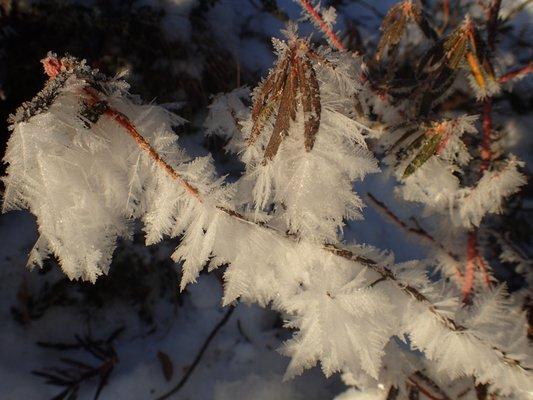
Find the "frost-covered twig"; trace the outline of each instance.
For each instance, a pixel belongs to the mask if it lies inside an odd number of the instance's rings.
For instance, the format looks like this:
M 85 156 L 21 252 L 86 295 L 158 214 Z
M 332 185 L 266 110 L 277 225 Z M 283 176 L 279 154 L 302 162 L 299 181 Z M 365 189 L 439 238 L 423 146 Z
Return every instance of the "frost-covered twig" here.
M 408 378 L 409 382 L 416 386 L 420 392 L 432 400 L 450 400 L 450 398 L 444 391 L 441 387 L 430 378 L 419 371 L 418 371 Z
M 455 254 L 446 248 L 424 229 L 419 225 L 415 227 L 409 226 L 406 222 L 401 219 L 383 202 L 379 200 L 371 193 L 366 193 L 374 205 L 379 209 L 385 213 L 385 215 L 397 225 L 406 231 L 415 235 L 423 239 L 435 247 L 449 255 L 449 256 L 456 261 L 460 258 Z M 460 272 L 458 269 L 459 274 L 460 276 Z
M 346 49 L 342 42 L 335 32 L 332 29 L 330 24 L 326 22 L 322 16 L 319 12 L 316 7 L 311 4 L 311 0 L 297 0 L 305 11 L 307 12 L 311 19 L 315 24 L 319 28 L 329 41 L 337 50 L 342 51 L 346 50 Z
M 98 97 L 97 91 L 87 87 L 82 89 L 87 96 L 88 105 L 92 107 L 98 107 L 100 112 L 115 120 L 124 130 L 127 134 L 131 136 L 142 150 L 147 153 L 149 157 L 192 195 L 202 202 L 198 189 L 188 182 L 179 174 L 163 159 L 137 130 L 126 115 L 113 108 L 109 104 Z M 64 65 L 60 58 L 50 55 L 41 61 L 42 62 L 45 72 L 51 79 L 55 78 L 61 71 L 69 68 L 69 65 Z

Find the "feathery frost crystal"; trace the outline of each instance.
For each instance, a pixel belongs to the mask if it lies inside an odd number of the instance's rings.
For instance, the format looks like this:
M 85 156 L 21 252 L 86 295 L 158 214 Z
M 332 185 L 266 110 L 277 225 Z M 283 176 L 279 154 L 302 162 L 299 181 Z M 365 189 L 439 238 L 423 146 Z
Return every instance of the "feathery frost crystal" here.
M 159 106 L 146 106 L 127 92 L 128 86 L 119 79 L 108 79 L 75 59 L 50 57 L 44 61 L 51 77 L 46 87 L 34 100 L 22 106 L 12 120 L 12 134 L 5 160 L 8 165 L 4 210 L 26 208 L 37 216 L 40 235 L 29 260 L 39 265 L 48 253 L 56 255 L 68 277 L 92 280 L 107 272 L 117 240 L 131 237 L 137 219 L 143 223 L 147 244 L 156 243 L 166 236 L 182 238 L 173 258 L 183 264 L 182 288 L 194 281 L 208 263 L 210 270 L 224 265 L 224 305 L 239 299 L 283 312 L 286 326 L 297 330 L 280 350 L 292 358 L 285 377 L 289 378 L 319 363 L 326 375 L 341 372 L 345 382 L 353 388 L 340 398 L 384 397 L 386 386 L 407 397 L 413 382 L 454 387 L 487 384 L 490 391 L 525 399 L 533 389 L 531 349 L 527 341 L 525 315 L 501 287 L 482 290 L 471 305 L 461 303 L 459 289 L 448 273 L 428 278 L 426 270 L 431 261 L 395 262 L 393 254 L 369 246 L 341 244 L 343 219 L 361 217 L 362 202 L 354 191 L 353 183 L 378 170 L 377 162 L 366 143 L 368 128 L 361 123 L 353 106 L 356 101 L 363 110 L 378 110 L 367 83 L 360 82 L 363 68 L 358 57 L 314 48 L 290 30 L 287 42 L 276 42 L 278 64 L 253 93 L 251 110 L 244 106 L 248 93 L 244 88 L 215 99 L 205 126 L 208 134 L 220 134 L 228 140 L 228 149 L 238 153 L 246 165 L 246 173 L 232 186 L 217 177 L 210 157 L 191 159 L 178 145 L 172 127 L 182 121 Z M 464 165 L 470 158 L 459 137 L 474 130 L 471 117 L 456 120 L 441 122 L 418 135 L 438 139 L 408 153 L 408 159 L 391 159 L 402 185 L 398 192 L 406 199 L 424 203 L 429 213 L 449 213 L 455 226 L 462 229 L 479 223 L 484 214 L 500 211 L 503 198 L 515 192 L 525 181 L 517 171 L 520 162 L 512 156 L 500 171 L 489 170 L 473 188 L 460 188 L 454 165 Z M 413 171 L 404 177 L 405 168 L 414 163 Z

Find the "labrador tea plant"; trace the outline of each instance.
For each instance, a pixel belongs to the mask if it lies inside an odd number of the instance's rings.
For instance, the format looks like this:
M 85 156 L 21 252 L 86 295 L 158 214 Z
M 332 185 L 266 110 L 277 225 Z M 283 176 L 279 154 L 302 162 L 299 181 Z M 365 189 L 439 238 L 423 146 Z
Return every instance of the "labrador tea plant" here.
M 338 399 L 455 398 L 529 398 L 533 392 L 532 355 L 527 336 L 527 319 L 519 296 L 513 296 L 492 276 L 490 262 L 484 257 L 478 234 L 483 216 L 500 212 L 506 199 L 524 186 L 523 162 L 511 155 L 492 161 L 488 142 L 479 165 L 471 138 L 479 134 L 475 115 L 438 116 L 435 109 L 459 74 L 468 74 L 478 100 L 487 106 L 501 88 L 492 66 L 489 50 L 473 20 L 469 16 L 447 35 L 435 30 L 418 4 L 407 0 L 392 8 L 383 23 L 383 34 L 374 62 L 387 72 L 379 80 L 360 55 L 347 51 L 333 31 L 331 13 L 300 0 L 307 14 L 325 34 L 331 45 L 319 47 L 299 36 L 294 25 L 287 28 L 285 41 L 273 40 L 278 61 L 263 80 L 251 93 L 246 87 L 215 97 L 205 123 L 206 134 L 225 137 L 227 151 L 235 154 L 245 164 L 245 172 L 234 184 L 217 175 L 211 157 L 190 157 L 179 145 L 173 128 L 184 121 L 161 106 L 147 105 L 128 92 L 128 86 L 120 77 L 108 78 L 76 58 L 51 54 L 42 62 L 49 78 L 44 89 L 10 118 L 12 132 L 5 159 L 8 164 L 3 210 L 28 209 L 38 218 L 39 238 L 30 253 L 29 264 L 41 265 L 49 253 L 58 258 L 64 272 L 72 279 L 95 280 L 108 271 L 117 240 L 131 238 L 140 221 L 148 246 L 167 237 L 182 237 L 172 259 L 182 263 L 181 289 L 196 281 L 202 269 L 224 268 L 224 306 L 240 301 L 278 310 L 294 333 L 280 350 L 291 359 L 286 379 L 318 364 L 327 376 L 340 372 L 349 389 Z M 406 225 L 375 196 L 369 198 L 403 227 L 421 236 L 432 250 L 428 259 L 397 263 L 390 252 L 342 240 L 345 221 L 362 218 L 363 201 L 353 188 L 367 175 L 389 172 L 396 178 L 398 198 L 422 204 L 425 212 L 437 221 L 435 232 Z M 409 50 L 403 38 L 408 26 L 414 25 L 431 44 L 417 71 L 417 85 L 392 88 L 395 60 Z

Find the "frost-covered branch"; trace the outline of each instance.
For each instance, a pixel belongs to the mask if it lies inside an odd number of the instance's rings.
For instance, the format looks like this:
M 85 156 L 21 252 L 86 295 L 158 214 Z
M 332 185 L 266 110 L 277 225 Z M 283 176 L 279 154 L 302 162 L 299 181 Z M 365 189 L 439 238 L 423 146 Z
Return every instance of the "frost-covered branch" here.
M 366 143 L 369 129 L 357 119 L 353 99 L 369 97 L 368 87 L 359 83 L 360 61 L 351 55 L 313 48 L 290 31 L 287 42 L 276 42 L 279 62 L 253 94 L 253 106 L 248 112 L 241 101 L 243 91 L 218 98 L 219 104 L 210 110 L 224 114 L 223 122 L 214 116 L 208 118 L 210 131 L 231 130 L 228 147 L 238 152 L 247 166 L 244 175 L 234 185 L 225 184 L 216 174 L 209 157 L 191 159 L 178 145 L 171 127 L 181 121 L 160 107 L 143 105 L 128 93 L 125 82 L 109 79 L 71 58 L 59 59 L 45 89 L 12 117 L 12 135 L 8 147 L 5 209 L 28 208 L 37 216 L 40 236 L 29 260 L 39 264 L 49 251 L 55 254 L 69 277 L 93 280 L 107 271 L 117 239 L 132 237 L 135 219 L 142 222 L 148 245 L 168 236 L 183 238 L 172 259 L 183 262 L 182 288 L 195 280 L 207 263 L 210 270 L 226 264 L 224 305 L 239 300 L 271 307 L 284 313 L 286 325 L 297 331 L 281 350 L 292 358 L 286 376 L 291 377 L 320 362 L 326 375 L 342 371 L 355 386 L 366 389 L 403 385 L 414 371 L 392 367 L 392 361 L 418 350 L 450 380 L 466 375 L 488 384 L 494 392 L 523 394 L 532 387 L 524 315 L 507 302 L 502 287 L 477 297 L 472 307 L 461 307 L 455 287 L 428 279 L 422 262 L 395 263 L 392 255 L 367 246 L 341 244 L 341 230 L 347 218 L 360 217 L 361 201 L 353 191 L 353 183 L 379 168 Z M 456 160 L 455 152 L 446 152 L 450 145 L 461 150 L 450 129 L 440 129 L 438 134 L 447 144 L 439 153 Z M 514 332 L 502 338 L 503 330 Z M 423 170 L 428 161 L 410 176 Z

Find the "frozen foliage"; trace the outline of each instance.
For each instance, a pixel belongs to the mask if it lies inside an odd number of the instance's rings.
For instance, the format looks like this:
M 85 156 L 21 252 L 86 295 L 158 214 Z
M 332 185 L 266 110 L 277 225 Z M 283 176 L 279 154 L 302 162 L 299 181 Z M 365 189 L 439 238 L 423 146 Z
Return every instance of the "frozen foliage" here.
M 194 182 L 203 194 L 222 200 L 218 191 L 214 193 L 213 169 L 208 158 L 191 161 L 176 145 L 177 138 L 171 128 L 181 120 L 161 108 L 137 104 L 126 94 L 127 86 L 122 81 L 107 80 L 76 60 L 62 59 L 63 68 L 34 100 L 21 107 L 13 118 L 13 133 L 8 144 L 5 160 L 9 163 L 3 211 L 19 208 L 28 208 L 37 216 L 40 236 L 30 255 L 30 262 L 40 264 L 49 251 L 59 257 L 63 269 L 70 278 L 81 278 L 93 281 L 100 275 L 107 272 L 117 240 L 132 236 L 134 219 L 142 217 L 145 227 L 147 244 L 157 242 L 166 234 L 177 234 L 189 227 L 184 244 L 189 243 L 208 220 L 205 206 L 200 213 L 182 185 L 177 185 L 141 151 L 137 142 L 128 135 L 121 117 L 129 117 L 131 122 L 176 171 Z M 210 252 L 196 254 L 204 262 Z M 180 211 L 180 221 L 174 218 Z
M 394 388 L 407 395 L 409 382 L 463 382 L 487 384 L 490 391 L 525 399 L 533 390 L 531 349 L 527 341 L 525 315 L 501 287 L 479 293 L 472 305 L 461 305 L 459 289 L 446 279 L 428 278 L 424 261 L 396 263 L 393 255 L 368 246 L 341 244 L 343 219 L 360 217 L 361 201 L 353 189 L 353 182 L 378 169 L 375 158 L 365 142 L 367 128 L 360 123 L 351 106 L 360 97 L 363 112 L 371 95 L 367 84 L 358 83 L 362 70 L 360 60 L 348 54 L 316 49 L 290 32 L 288 42 L 276 42 L 279 62 L 253 94 L 253 107 L 248 111 L 244 105 L 245 89 L 217 98 L 206 123 L 208 133 L 223 134 L 246 163 L 246 173 L 232 186 L 216 176 L 210 157 L 191 159 L 178 145 L 172 127 L 180 120 L 158 106 L 145 106 L 127 93 L 127 85 L 117 79 L 108 80 L 75 59 L 48 57 L 44 64 L 51 78 L 43 92 L 19 110 L 12 120 L 12 133 L 6 158 L 9 164 L 4 209 L 27 208 L 38 217 L 40 236 L 30 258 L 38 264 L 49 251 L 57 256 L 69 277 L 93 280 L 107 271 L 117 239 L 131 237 L 136 219 L 142 221 L 148 245 L 169 236 L 183 239 L 172 258 L 183 263 L 182 287 L 195 280 L 207 264 L 210 270 L 224 265 L 224 305 L 238 300 L 268 306 L 283 313 L 285 325 L 296 331 L 280 350 L 292 358 L 285 377 L 290 378 L 319 363 L 326 376 L 339 372 L 352 389 L 340 398 L 382 398 Z M 430 154 L 403 182 L 401 193 L 408 199 L 425 203 L 429 212 L 450 213 L 454 224 L 464 227 L 478 224 L 484 213 L 500 211 L 502 200 L 524 183 L 516 168 L 521 164 L 511 156 L 500 171 L 488 170 L 474 188 L 460 188 L 451 163 L 464 164 L 469 159 L 458 139 L 463 132 L 472 130 L 470 118 L 434 127 L 438 154 Z M 273 385 L 250 376 L 246 384 L 255 386 L 258 398 Z M 232 383 L 218 387 L 217 398 L 228 398 Z M 275 388 L 280 398 L 291 396 L 290 387 Z
M 407 200 L 419 202 L 425 205 L 427 213 L 440 213 L 449 216 L 454 225 L 467 227 L 478 226 L 484 215 L 488 213 L 501 213 L 503 201 L 509 196 L 517 192 L 526 182 L 526 178 L 517 170 L 523 163 L 511 156 L 500 171 L 487 171 L 474 187 L 461 187 L 459 180 L 453 173 L 453 166 L 437 158 L 433 157 L 406 179 L 400 190 L 401 196 Z
M 279 61 L 262 84 L 255 89 L 253 96 L 253 107 L 247 118 L 242 118 L 242 90 L 236 91 L 215 100 L 208 118 L 208 132 L 221 132 L 223 137 L 232 137 L 228 148 L 239 153 L 246 166 L 246 172 L 239 184 L 240 192 L 251 193 L 256 211 L 274 210 L 270 215 L 272 224 L 308 239 L 323 242 L 335 242 L 345 219 L 361 218 L 362 201 L 352 189 L 354 181 L 363 179 L 366 174 L 378 172 L 377 163 L 365 142 L 366 127 L 357 120 L 352 107 L 353 99 L 364 89 L 357 79 L 360 73 L 360 61 L 351 55 L 311 50 L 307 42 L 297 39 L 294 32 L 288 31 L 288 42 L 275 41 Z

